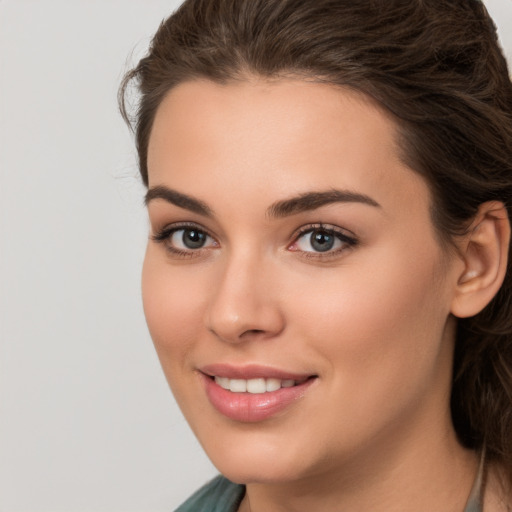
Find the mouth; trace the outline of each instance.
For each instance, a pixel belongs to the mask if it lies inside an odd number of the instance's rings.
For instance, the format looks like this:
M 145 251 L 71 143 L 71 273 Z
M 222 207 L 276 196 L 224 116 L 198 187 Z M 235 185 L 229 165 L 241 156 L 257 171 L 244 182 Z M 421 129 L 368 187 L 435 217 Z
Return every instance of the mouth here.
M 312 386 L 318 379 L 317 375 L 294 374 L 257 366 L 238 368 L 222 365 L 217 365 L 201 369 L 199 373 L 203 382 L 207 398 L 216 411 L 227 418 L 239 422 L 250 423 L 263 421 L 271 418 L 279 414 L 285 414 L 293 405 L 302 400 Z

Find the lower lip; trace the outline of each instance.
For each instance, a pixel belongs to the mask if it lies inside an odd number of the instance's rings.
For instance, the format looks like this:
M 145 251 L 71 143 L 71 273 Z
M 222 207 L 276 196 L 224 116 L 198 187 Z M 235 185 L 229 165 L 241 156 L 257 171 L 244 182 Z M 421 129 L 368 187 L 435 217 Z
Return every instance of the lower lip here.
M 241 422 L 249 423 L 262 421 L 270 418 L 282 411 L 304 396 L 306 392 L 317 378 L 311 378 L 302 383 L 292 387 L 282 388 L 276 391 L 257 394 L 247 393 L 235 393 L 225 389 L 218 385 L 215 380 L 201 373 L 206 390 L 207 397 L 216 410 L 225 416 L 233 420 Z

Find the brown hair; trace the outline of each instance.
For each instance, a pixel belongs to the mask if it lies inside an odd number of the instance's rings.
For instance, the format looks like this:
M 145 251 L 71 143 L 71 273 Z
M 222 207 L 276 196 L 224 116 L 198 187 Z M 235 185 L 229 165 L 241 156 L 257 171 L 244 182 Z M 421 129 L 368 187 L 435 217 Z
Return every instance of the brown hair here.
M 512 87 L 505 59 L 498 44 L 495 27 L 483 4 L 477 0 L 186 0 L 174 14 L 161 24 L 153 39 L 147 56 L 125 77 L 120 90 L 120 103 L 123 116 L 130 122 L 126 101 L 127 87 L 135 79 L 140 95 L 140 102 L 133 120 L 142 178 L 147 186 L 147 157 L 148 141 L 156 111 L 168 91 L 179 83 L 197 78 L 205 78 L 219 82 L 241 79 L 250 74 L 266 77 L 299 76 L 353 89 L 373 97 L 396 118 L 404 162 L 427 179 L 433 194 L 432 217 L 441 239 L 448 242 L 466 229 L 481 203 L 491 200 L 503 201 L 512 219 Z M 454 362 L 454 377 L 451 404 L 454 425 L 462 444 L 477 450 L 485 445 L 488 459 L 501 465 L 512 483 L 512 273 L 510 262 L 504 284 L 492 302 L 476 317 L 459 320 Z

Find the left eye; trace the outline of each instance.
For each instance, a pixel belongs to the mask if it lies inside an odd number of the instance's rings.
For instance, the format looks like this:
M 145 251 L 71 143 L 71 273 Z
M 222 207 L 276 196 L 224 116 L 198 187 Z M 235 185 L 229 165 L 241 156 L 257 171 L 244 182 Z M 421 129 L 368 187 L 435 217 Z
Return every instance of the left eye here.
M 353 241 L 349 238 L 337 232 L 323 228 L 318 228 L 309 230 L 298 237 L 296 241 L 293 245 L 295 250 L 299 250 L 305 252 L 310 252 L 323 253 L 340 249 L 345 245 L 353 245 Z
M 203 231 L 193 228 L 184 228 L 173 231 L 169 238 L 169 245 L 178 250 L 195 250 L 212 245 L 213 245 L 213 239 Z

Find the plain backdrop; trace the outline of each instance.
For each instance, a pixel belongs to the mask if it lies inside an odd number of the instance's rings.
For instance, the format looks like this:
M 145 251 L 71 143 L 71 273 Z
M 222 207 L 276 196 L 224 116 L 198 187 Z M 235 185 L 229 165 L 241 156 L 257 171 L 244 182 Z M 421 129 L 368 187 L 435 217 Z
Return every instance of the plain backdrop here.
M 168 389 L 146 329 L 142 311 L 139 278 L 147 230 L 132 138 L 118 114 L 115 94 L 124 71 L 143 55 L 150 37 L 162 19 L 177 7 L 179 0 L 0 0 L 0 512 L 161 512 L 174 510 L 190 493 L 216 473 L 186 425 Z M 496 19 L 509 60 L 512 55 L 512 0 L 487 0 L 487 6 Z

